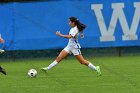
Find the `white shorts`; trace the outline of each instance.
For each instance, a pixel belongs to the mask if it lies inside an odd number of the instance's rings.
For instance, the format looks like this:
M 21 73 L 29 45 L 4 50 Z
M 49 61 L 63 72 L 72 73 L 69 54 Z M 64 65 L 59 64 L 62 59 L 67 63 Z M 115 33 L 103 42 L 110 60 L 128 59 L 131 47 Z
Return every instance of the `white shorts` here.
M 70 54 L 73 53 L 73 55 L 80 55 L 81 53 L 80 48 L 76 48 L 68 46 L 67 46 L 63 49 Z

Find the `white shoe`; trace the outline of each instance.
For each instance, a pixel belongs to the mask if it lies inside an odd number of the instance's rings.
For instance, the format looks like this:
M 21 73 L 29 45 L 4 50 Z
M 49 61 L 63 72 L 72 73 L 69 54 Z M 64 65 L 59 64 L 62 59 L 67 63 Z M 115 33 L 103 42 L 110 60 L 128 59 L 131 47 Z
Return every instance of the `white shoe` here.
M 96 66 L 96 72 L 97 72 L 100 77 L 101 75 L 101 73 L 100 66 Z
M 47 72 L 48 68 L 47 67 L 45 68 L 41 68 L 42 71 Z

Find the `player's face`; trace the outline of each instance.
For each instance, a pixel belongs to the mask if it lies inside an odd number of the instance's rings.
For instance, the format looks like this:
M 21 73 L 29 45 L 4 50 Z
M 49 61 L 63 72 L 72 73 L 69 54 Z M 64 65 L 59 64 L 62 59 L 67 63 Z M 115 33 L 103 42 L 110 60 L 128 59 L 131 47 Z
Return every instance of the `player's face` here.
M 75 27 L 76 26 L 75 23 L 69 20 L 69 24 L 71 27 Z

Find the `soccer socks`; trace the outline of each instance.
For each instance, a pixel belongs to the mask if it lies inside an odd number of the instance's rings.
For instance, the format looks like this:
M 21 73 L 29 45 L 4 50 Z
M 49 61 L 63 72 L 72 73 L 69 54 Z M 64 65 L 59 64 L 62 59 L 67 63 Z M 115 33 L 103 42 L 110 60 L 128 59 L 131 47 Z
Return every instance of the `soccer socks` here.
M 50 64 L 47 68 L 49 70 L 58 64 L 58 62 L 56 60 Z M 88 67 L 96 71 L 96 66 L 94 66 L 91 62 L 90 64 L 89 62 Z
M 42 68 L 41 69 L 41 70 L 47 72 L 45 71 L 49 70 L 58 64 L 58 63 L 55 59 L 55 61 L 51 63 L 48 67 Z
M 94 66 L 91 62 L 90 64 L 89 62 L 88 67 L 96 71 L 96 66 Z
M 58 64 L 58 62 L 56 60 L 50 64 L 47 68 L 49 70 Z

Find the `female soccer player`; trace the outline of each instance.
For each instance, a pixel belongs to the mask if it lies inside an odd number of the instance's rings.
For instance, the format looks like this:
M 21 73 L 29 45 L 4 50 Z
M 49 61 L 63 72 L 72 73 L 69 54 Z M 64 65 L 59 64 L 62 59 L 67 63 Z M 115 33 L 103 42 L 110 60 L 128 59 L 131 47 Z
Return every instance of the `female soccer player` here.
M 56 36 L 57 35 L 64 38 L 68 38 L 69 40 L 68 45 L 62 50 L 58 56 L 54 61 L 54 62 L 51 63 L 48 67 L 42 68 L 40 68 L 44 71 L 45 71 L 49 70 L 55 66 L 64 58 L 69 54 L 73 53 L 73 54 L 80 63 L 87 66 L 98 73 L 98 75 L 101 75 L 100 67 L 99 66 L 95 66 L 90 62 L 84 59 L 81 53 L 80 48 L 81 48 L 79 43 L 78 42 L 78 36 L 80 33 L 81 38 L 84 38 L 83 30 L 87 27 L 83 24 L 81 23 L 80 22 L 76 17 L 70 17 L 69 20 L 69 24 L 71 27 L 69 34 L 67 35 L 62 34 L 58 31 L 56 32 Z
M 6 73 L 5 69 L 0 66 L 0 72 L 4 74 L 5 76 L 6 74 Z M 3 38 L 1 37 L 1 33 L 0 36 L 0 43 L 4 43 L 5 42 Z M 0 49 L 0 52 L 4 52 L 4 50 Z

